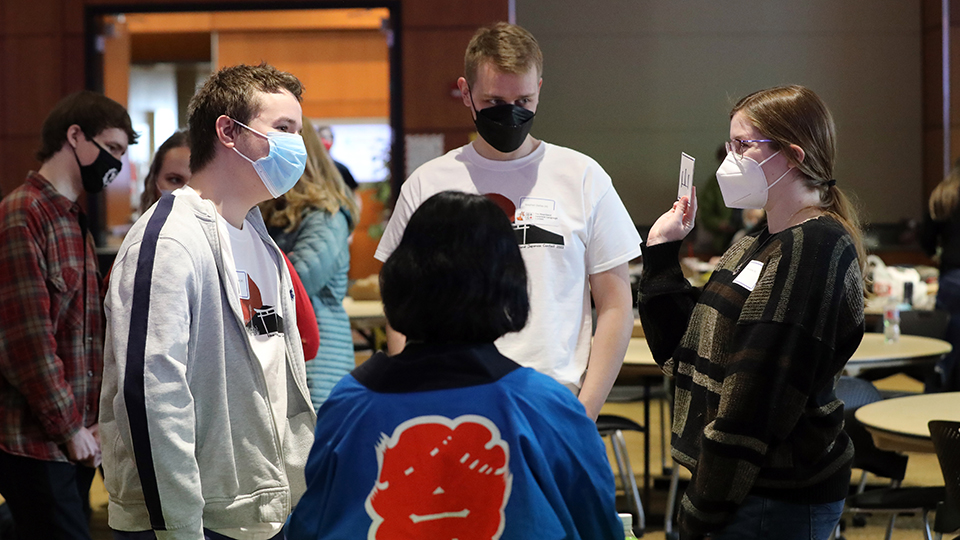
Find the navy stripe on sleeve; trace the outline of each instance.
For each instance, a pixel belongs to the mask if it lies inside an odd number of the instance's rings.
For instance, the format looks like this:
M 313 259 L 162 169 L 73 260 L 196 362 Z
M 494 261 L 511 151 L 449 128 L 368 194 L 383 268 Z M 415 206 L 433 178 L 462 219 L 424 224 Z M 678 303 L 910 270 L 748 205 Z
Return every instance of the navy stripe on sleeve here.
M 146 226 L 141 242 L 133 292 L 125 374 L 123 386 L 124 398 L 130 425 L 134 454 L 152 529 L 165 531 L 165 527 L 156 473 L 154 467 L 147 420 L 144 381 L 145 354 L 153 268 L 159 234 L 173 206 L 175 196 L 164 196 L 158 202 Z

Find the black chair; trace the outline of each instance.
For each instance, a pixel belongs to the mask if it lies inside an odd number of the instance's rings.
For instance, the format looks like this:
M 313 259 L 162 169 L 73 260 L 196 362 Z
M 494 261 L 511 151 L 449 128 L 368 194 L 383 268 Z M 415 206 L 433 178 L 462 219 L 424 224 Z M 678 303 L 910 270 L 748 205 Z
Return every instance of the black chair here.
M 933 529 L 937 534 L 937 540 L 942 538 L 943 533 L 953 533 L 960 529 L 960 422 L 942 421 L 935 420 L 928 423 L 931 436 L 938 458 L 945 483 L 945 498 L 937 507 Z M 960 539 L 959 535 L 954 540 Z
M 635 431 L 647 436 L 645 428 L 632 420 L 616 415 L 600 414 L 596 422 L 598 430 L 601 436 L 610 436 L 613 451 L 622 485 L 626 498 L 633 503 L 634 530 L 639 538 L 645 532 L 645 516 L 640 497 L 635 475 L 629 460 L 626 442 L 623 435 L 623 431 Z
M 909 513 L 921 513 L 924 525 L 924 539 L 931 540 L 928 513 L 934 510 L 943 497 L 943 487 L 900 487 L 906 471 L 907 457 L 896 452 L 882 450 L 875 447 L 871 434 L 855 419 L 855 412 L 859 407 L 881 400 L 882 396 L 873 384 L 866 380 L 844 376 L 838 381 L 836 394 L 844 403 L 845 430 L 853 442 L 855 450 L 853 466 L 863 471 L 857 490 L 847 498 L 843 512 L 857 514 L 890 513 L 890 517 L 885 539 L 890 540 L 897 515 Z M 891 479 L 890 487 L 866 490 L 866 472 Z

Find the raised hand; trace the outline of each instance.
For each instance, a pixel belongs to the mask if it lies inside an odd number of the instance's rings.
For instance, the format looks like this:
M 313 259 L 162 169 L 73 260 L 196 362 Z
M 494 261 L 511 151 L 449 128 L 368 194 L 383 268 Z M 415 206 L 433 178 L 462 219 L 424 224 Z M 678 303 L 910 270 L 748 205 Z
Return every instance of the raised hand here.
M 692 196 L 692 201 L 684 197 L 674 203 L 671 209 L 664 213 L 654 224 L 649 231 L 646 243 L 648 246 L 681 240 L 685 238 L 694 227 L 697 207 L 696 187 L 693 187 Z

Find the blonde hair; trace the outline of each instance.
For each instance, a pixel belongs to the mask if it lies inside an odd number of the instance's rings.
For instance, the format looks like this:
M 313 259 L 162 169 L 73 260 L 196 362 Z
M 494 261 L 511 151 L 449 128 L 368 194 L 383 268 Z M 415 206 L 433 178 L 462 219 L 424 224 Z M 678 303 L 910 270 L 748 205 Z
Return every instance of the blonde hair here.
M 501 72 L 517 74 L 524 74 L 535 67 L 538 78 L 542 75 L 543 56 L 538 44 L 533 35 L 522 27 L 504 22 L 500 22 L 493 25 L 480 28 L 472 37 L 466 49 L 464 60 L 464 71 L 467 82 L 471 87 L 475 82 L 478 70 L 483 62 L 488 61 Z
M 359 209 L 356 203 L 309 119 L 303 116 L 303 128 L 302 133 L 308 157 L 304 173 L 294 187 L 283 196 L 263 202 L 260 207 L 265 223 L 272 227 L 283 227 L 285 232 L 291 232 L 298 228 L 306 211 L 310 209 L 318 209 L 334 214 L 344 207 L 349 213 L 351 230 L 357 225 Z
M 950 172 L 936 187 L 929 198 L 928 207 L 931 217 L 935 221 L 941 222 L 949 220 L 957 208 L 960 197 L 960 160 L 958 160 Z
M 788 158 L 802 174 L 808 187 L 820 191 L 820 209 L 838 220 L 852 237 L 862 270 L 866 262 L 862 231 L 856 208 L 836 184 L 833 176 L 836 153 L 836 128 L 831 113 L 816 93 L 803 86 L 792 85 L 775 87 L 755 92 L 741 99 L 731 111 L 731 118 L 738 112 L 742 112 L 760 132 L 774 141 L 778 147 L 787 150 L 792 143 L 804 150 L 804 160 L 798 163 L 788 151 Z

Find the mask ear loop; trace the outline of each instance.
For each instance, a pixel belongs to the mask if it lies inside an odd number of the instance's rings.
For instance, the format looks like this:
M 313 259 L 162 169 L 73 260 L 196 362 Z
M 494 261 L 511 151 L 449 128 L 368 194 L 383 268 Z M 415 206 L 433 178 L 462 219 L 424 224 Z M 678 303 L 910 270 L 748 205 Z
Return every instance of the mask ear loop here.
M 477 117 L 479 113 L 475 106 L 474 100 L 472 98 L 472 89 L 469 84 L 467 84 L 468 88 L 468 96 L 470 100 L 472 109 Z

